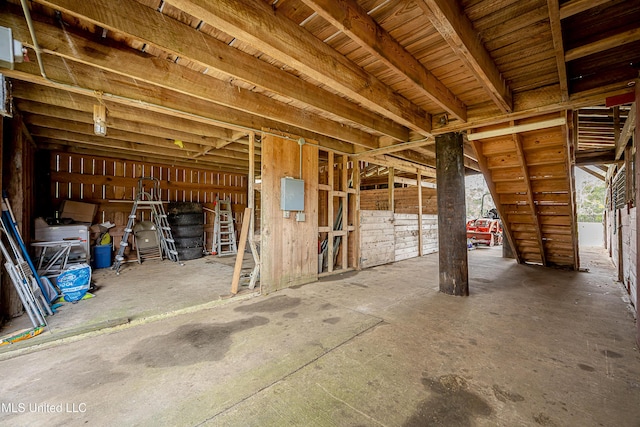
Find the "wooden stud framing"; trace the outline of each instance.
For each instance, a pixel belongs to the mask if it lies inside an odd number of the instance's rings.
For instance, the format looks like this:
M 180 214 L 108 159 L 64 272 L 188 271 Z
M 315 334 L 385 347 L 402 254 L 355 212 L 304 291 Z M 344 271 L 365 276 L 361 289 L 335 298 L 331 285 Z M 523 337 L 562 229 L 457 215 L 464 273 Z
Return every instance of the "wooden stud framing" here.
M 328 218 L 328 225 L 330 229 L 328 233 L 327 258 L 327 270 L 330 274 L 334 269 L 334 243 L 335 233 L 334 229 L 335 219 L 334 206 L 333 201 L 334 193 L 334 153 L 330 151 L 328 154 L 328 182 L 331 187 L 328 193 L 328 202 L 327 206 Z
M 388 170 L 388 198 L 389 210 L 393 212 L 394 212 L 394 198 L 395 178 L 394 180 L 395 175 L 395 171 L 393 167 L 389 167 Z
M 418 256 L 423 256 L 423 211 L 422 188 L 422 177 L 420 171 L 421 170 L 417 170 L 416 175 L 417 186 L 416 186 L 418 193 Z

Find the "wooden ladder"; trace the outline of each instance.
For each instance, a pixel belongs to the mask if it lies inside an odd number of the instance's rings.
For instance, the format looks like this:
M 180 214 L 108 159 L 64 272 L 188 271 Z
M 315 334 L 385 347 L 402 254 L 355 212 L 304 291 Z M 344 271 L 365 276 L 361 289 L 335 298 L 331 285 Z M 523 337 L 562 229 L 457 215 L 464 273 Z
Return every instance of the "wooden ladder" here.
M 230 199 L 217 199 L 215 207 L 215 217 L 214 228 L 215 248 L 218 256 L 232 255 L 237 254 L 237 245 Z

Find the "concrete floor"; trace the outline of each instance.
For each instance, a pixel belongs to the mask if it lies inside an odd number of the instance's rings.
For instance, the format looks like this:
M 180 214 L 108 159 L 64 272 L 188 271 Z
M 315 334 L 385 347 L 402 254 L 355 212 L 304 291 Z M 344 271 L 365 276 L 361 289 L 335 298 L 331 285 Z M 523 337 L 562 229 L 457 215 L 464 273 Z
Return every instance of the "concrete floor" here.
M 574 426 L 640 426 L 640 356 L 635 344 L 635 324 L 621 285 L 613 280 L 615 272 L 603 249 L 581 250 L 582 266 L 590 272 L 572 272 L 522 265 L 500 258 L 500 248 L 470 251 L 470 298 L 449 297 L 437 291 L 437 254 L 328 278 L 296 288 L 203 309 L 70 342 L 61 341 L 2 354 L 0 365 L 0 425 L 81 425 L 344 426 Z
M 232 256 L 224 257 L 206 256 L 199 259 L 186 261 L 181 265 L 165 260 L 147 260 L 141 264 L 135 263 L 124 264 L 118 276 L 111 268 L 92 270 L 92 281 L 96 289 L 91 292 L 95 297 L 74 303 L 64 303 L 57 311 L 55 315 L 47 317 L 48 326 L 44 333 L 27 341 L 17 343 L 10 348 L 6 346 L 0 347 L 0 360 L 3 353 L 8 351 L 72 337 L 89 332 L 119 325 L 129 326 L 219 305 L 227 302 L 226 298 L 230 295 L 232 278 L 236 257 Z M 31 323 L 27 315 L 22 315 L 0 328 L 0 336 L 13 336 L 19 331 L 31 328 Z M 250 253 L 245 253 L 244 257 L 240 283 L 240 291 L 247 294 L 250 274 L 255 264 Z

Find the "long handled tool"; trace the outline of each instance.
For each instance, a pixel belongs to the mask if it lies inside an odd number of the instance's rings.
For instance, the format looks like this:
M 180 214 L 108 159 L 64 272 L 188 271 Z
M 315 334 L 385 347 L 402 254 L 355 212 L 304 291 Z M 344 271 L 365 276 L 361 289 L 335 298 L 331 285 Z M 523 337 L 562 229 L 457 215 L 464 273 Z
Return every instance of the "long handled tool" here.
M 0 239 L 0 249 L 6 261 L 4 265 L 18 295 L 34 327 L 34 328 L 47 324 L 44 318 L 45 314 L 45 309 L 34 293 L 32 288 L 35 287 L 44 306 L 50 310 L 48 304 L 42 295 L 40 291 L 29 278 L 25 276 L 24 270 L 16 265 L 11 255 L 2 241 Z M 11 241 L 10 236 L 6 235 L 7 239 Z
M 9 238 L 13 235 L 15 237 L 15 241 L 9 239 L 16 256 L 16 260 L 20 262 L 26 262 L 37 284 L 49 305 L 58 295 L 54 295 L 50 298 L 51 289 L 47 289 L 45 285 L 41 280 L 25 246 L 22 238 L 16 226 L 16 221 L 11 208 L 6 192 L 3 190 L 2 205 L 2 219 L 3 227 Z M 17 243 L 19 246 L 19 251 L 13 246 Z

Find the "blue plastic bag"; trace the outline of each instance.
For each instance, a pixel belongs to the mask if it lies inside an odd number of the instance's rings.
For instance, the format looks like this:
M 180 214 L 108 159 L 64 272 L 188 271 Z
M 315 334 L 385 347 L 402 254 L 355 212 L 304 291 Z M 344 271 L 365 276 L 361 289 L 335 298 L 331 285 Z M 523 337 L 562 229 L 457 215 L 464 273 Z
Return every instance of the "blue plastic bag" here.
M 58 287 L 62 293 L 66 302 L 74 302 L 82 299 L 89 290 L 91 279 L 91 267 L 87 264 L 78 264 L 71 266 L 58 276 L 56 281 Z

